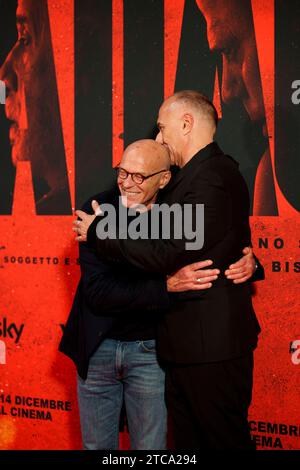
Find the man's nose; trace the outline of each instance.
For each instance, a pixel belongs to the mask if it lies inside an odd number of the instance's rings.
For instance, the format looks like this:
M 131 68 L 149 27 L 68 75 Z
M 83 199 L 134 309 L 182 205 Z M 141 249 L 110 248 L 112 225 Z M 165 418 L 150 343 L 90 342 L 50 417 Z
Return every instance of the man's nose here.
M 242 74 L 242 70 L 240 69 L 240 65 L 229 61 L 227 57 L 223 57 L 223 63 L 222 86 L 222 99 L 224 103 L 229 104 L 232 100 L 244 98 L 245 92 Z
M 10 91 L 17 91 L 18 81 L 16 73 L 14 67 L 14 53 L 13 55 L 14 50 L 12 50 L 8 55 L 0 69 L 0 80 L 4 82 L 6 87 L 6 95 L 9 95 Z
M 161 144 L 163 143 L 163 141 L 161 132 L 160 130 L 156 137 L 155 141 Z

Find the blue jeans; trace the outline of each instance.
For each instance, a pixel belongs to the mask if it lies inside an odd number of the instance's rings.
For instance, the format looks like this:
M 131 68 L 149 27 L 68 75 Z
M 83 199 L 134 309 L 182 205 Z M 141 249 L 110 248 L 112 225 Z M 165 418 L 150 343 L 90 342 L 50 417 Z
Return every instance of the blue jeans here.
M 165 374 L 158 364 L 156 355 L 155 340 L 123 342 L 110 339 L 105 339 L 90 359 L 87 380 L 82 380 L 78 375 L 78 397 L 83 445 L 85 449 L 93 450 L 108 449 L 118 449 L 119 443 L 119 420 L 123 399 L 125 403 L 131 448 L 141 450 L 166 449 L 167 415 L 164 396 L 165 386 Z

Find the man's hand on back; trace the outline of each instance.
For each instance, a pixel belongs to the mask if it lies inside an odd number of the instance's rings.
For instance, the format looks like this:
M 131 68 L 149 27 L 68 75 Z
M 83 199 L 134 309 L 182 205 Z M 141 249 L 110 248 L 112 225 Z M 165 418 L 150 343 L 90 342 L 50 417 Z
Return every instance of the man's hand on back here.
M 255 271 L 257 266 L 253 254 L 251 247 L 246 247 L 243 251 L 244 255 L 239 261 L 229 266 L 229 268 L 225 272 L 226 277 L 232 280 L 236 284 L 242 283 L 248 280 L 252 276 Z
M 79 210 L 76 210 L 75 213 L 80 220 L 73 221 L 73 226 L 72 230 L 78 234 L 78 235 L 75 239 L 76 241 L 83 242 L 87 240 L 87 232 L 89 227 L 94 220 L 97 215 L 101 215 L 102 213 L 100 206 L 97 201 L 93 200 L 92 203 L 92 207 L 94 211 L 93 215 L 88 214 L 83 211 Z
M 217 269 L 204 269 L 214 263 L 210 260 L 207 260 L 199 262 L 193 263 L 182 268 L 177 271 L 171 275 L 167 277 L 167 290 L 170 292 L 182 292 L 190 290 L 202 290 L 210 288 L 212 285 L 212 281 L 216 280 L 220 271 Z
M 169 292 L 182 292 L 190 290 L 203 290 L 212 287 L 212 283 L 217 279 L 220 272 L 218 269 L 204 269 L 214 263 L 210 260 L 204 260 L 206 261 L 197 262 L 186 266 L 178 270 L 178 271 L 167 277 L 167 288 Z M 240 260 L 232 264 L 225 272 L 226 277 L 231 280 L 236 284 L 242 283 L 246 281 L 252 276 L 256 269 L 256 264 L 251 247 L 246 247 L 243 251 L 244 255 Z

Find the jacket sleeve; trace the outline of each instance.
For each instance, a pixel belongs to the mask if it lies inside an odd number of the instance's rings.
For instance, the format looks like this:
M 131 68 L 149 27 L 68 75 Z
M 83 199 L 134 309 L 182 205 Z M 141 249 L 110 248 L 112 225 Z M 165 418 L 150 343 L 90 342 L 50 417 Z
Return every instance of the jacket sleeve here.
M 89 247 L 86 243 L 81 243 L 79 248 L 81 272 L 81 277 L 83 288 L 83 292 L 87 301 L 96 315 L 108 315 L 114 313 L 124 313 L 128 311 L 140 309 L 144 312 L 149 310 L 163 309 L 169 307 L 169 298 L 167 290 L 166 281 L 162 276 L 154 278 L 145 278 L 140 279 L 122 271 L 119 275 L 117 266 L 112 266 L 99 260 L 94 250 Z
M 206 179 L 195 178 L 194 184 L 186 194 L 181 204 L 189 204 L 191 209 L 191 219 L 194 226 L 199 219 L 199 200 L 204 204 L 204 222 L 198 228 L 197 232 L 202 230 L 204 234 L 203 246 L 195 250 L 186 248 L 186 243 L 191 242 L 185 228 L 189 227 L 182 218 L 182 237 L 178 239 L 175 236 L 175 227 L 172 218 L 170 231 L 171 235 L 169 239 L 140 239 L 134 240 L 128 239 L 99 239 L 96 234 L 97 220 L 92 223 L 88 231 L 88 243 L 94 247 L 101 259 L 117 263 L 126 261 L 141 269 L 151 272 L 169 274 L 187 264 L 205 259 L 213 248 L 220 244 L 220 252 L 225 259 L 236 242 L 238 235 L 238 230 L 231 231 L 228 227 L 229 211 L 228 197 L 220 181 L 214 175 Z M 250 229 L 246 226 L 238 228 L 244 233 L 243 238 L 246 247 L 250 240 Z

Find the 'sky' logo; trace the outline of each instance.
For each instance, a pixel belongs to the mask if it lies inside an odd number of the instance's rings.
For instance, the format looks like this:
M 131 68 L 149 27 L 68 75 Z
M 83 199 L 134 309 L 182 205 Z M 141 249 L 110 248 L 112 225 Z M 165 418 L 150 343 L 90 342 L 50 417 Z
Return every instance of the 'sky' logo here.
M 4 338 L 8 337 L 9 338 L 14 339 L 16 345 L 19 341 L 22 333 L 23 332 L 24 324 L 21 324 L 19 328 L 15 323 L 8 323 L 7 319 L 8 318 L 4 317 L 2 322 L 0 322 L 0 338 L 1 336 Z

